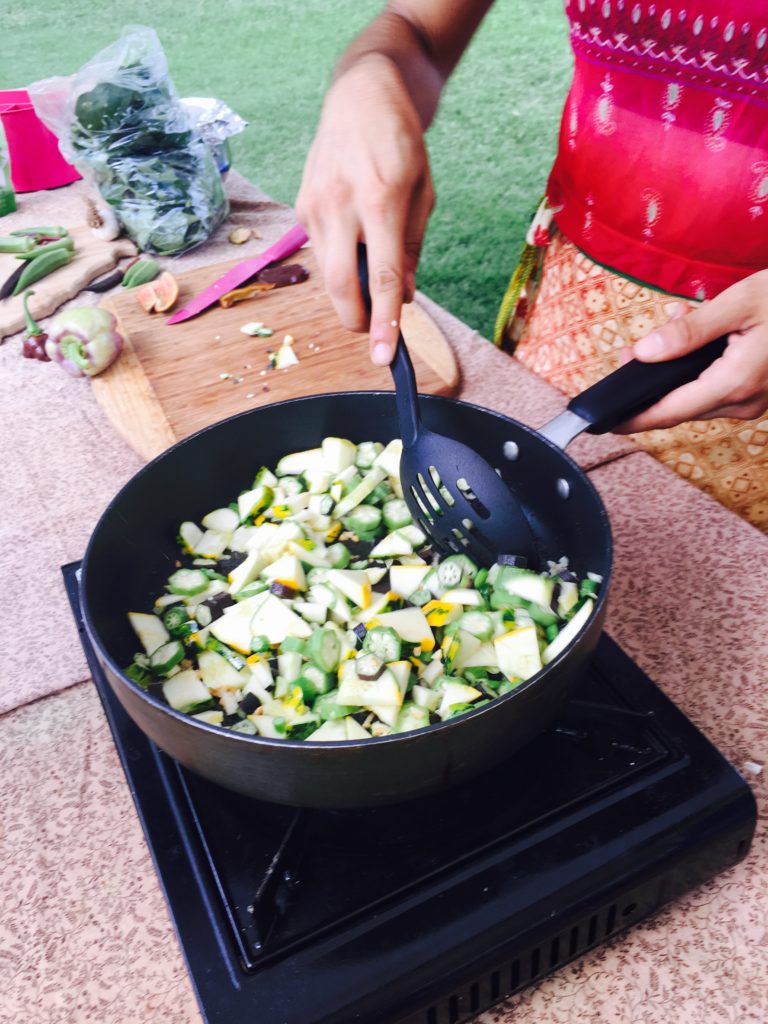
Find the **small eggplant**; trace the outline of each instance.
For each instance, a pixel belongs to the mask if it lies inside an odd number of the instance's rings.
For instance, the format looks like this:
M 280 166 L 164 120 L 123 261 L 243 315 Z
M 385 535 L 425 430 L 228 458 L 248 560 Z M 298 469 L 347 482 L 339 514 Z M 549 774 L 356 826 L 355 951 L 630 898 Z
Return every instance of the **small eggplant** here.
M 119 268 L 106 276 L 98 279 L 90 283 L 85 290 L 97 293 L 103 293 L 122 283 L 124 271 Z

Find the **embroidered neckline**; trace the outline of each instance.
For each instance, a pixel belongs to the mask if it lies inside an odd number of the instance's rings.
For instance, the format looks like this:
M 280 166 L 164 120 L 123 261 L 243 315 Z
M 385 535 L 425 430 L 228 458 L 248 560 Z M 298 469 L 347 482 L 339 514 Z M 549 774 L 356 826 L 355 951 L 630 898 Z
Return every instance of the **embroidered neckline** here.
M 723 18 L 703 13 L 700 8 L 689 9 L 679 4 L 626 0 L 566 0 L 566 11 L 569 17 L 574 50 L 596 51 L 614 63 L 672 66 L 691 76 L 717 76 L 725 78 L 738 87 L 768 87 L 768 23 L 754 25 L 747 21 L 738 23 L 730 14 Z

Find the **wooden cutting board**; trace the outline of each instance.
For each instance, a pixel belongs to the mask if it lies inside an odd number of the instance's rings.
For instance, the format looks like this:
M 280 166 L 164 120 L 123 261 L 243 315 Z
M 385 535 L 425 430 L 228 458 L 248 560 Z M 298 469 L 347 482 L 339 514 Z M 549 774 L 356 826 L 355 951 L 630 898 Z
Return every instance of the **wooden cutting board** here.
M 195 318 L 171 327 L 164 322 L 169 314 L 145 314 L 132 288 L 106 298 L 102 304 L 114 313 L 126 343 L 123 353 L 111 368 L 92 380 L 95 396 L 114 427 L 139 454 L 149 459 L 194 432 L 227 417 L 266 404 L 307 395 L 350 390 L 393 390 L 390 370 L 370 364 L 366 337 L 342 328 L 326 294 L 311 249 L 303 249 L 284 263 L 300 263 L 311 272 L 307 282 L 267 292 L 226 309 L 216 306 Z M 415 302 L 403 308 L 402 328 L 415 368 L 420 392 L 452 396 L 459 389 L 460 375 L 453 351 L 434 321 Z M 232 261 L 179 274 L 180 294 L 177 309 L 238 262 Z M 299 363 L 284 370 L 268 369 L 269 352 L 277 349 L 286 334 L 292 335 Z M 255 320 L 274 330 L 271 338 L 247 337 L 239 329 Z

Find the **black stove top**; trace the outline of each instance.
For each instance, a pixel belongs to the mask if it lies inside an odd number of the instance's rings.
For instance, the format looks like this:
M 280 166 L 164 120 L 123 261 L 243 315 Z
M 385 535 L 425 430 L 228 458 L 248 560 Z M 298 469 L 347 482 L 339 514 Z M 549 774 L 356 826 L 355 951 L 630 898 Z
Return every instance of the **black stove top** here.
M 499 767 L 441 795 L 392 807 L 352 812 L 302 811 L 246 799 L 193 775 L 158 750 L 128 718 L 107 684 L 82 627 L 74 563 L 62 570 L 78 628 L 155 863 L 204 1016 L 210 1022 L 280 1024 L 457 1024 L 602 942 L 746 855 L 755 826 L 755 800 L 743 779 L 609 637 L 603 635 L 590 670 L 553 727 Z

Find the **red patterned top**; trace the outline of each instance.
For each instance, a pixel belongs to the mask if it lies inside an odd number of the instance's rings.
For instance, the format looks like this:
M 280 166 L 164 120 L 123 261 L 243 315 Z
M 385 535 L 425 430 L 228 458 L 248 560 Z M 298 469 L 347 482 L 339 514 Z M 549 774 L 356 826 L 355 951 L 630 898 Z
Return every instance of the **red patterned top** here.
M 562 119 L 558 154 L 547 189 L 551 204 L 562 207 L 555 219 L 564 234 L 596 261 L 672 293 L 699 298 L 711 297 L 731 284 L 768 265 L 768 2 L 755 0 L 565 0 L 575 58 L 574 76 Z

